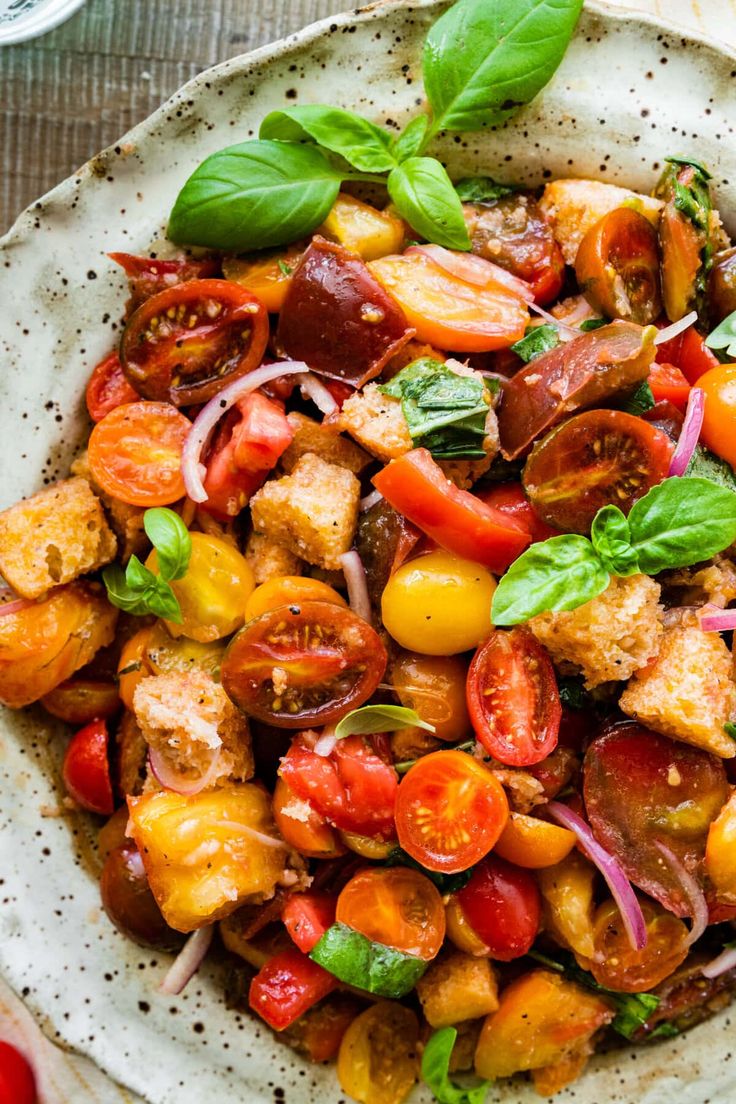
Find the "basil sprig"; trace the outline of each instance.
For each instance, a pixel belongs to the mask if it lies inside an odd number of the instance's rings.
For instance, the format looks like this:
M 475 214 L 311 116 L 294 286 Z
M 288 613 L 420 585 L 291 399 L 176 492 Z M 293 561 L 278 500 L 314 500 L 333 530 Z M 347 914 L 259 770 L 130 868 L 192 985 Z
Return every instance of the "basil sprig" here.
M 102 573 L 109 601 L 117 607 L 131 614 L 141 616 L 151 614 L 179 624 L 182 620 L 181 608 L 169 582 L 183 577 L 188 570 L 192 545 L 190 534 L 178 514 L 168 508 L 153 508 L 145 511 L 143 520 L 146 534 L 156 550 L 159 574 L 154 574 L 133 554 L 124 569 L 118 563 L 106 567 Z
M 325 932 L 310 953 L 310 958 L 345 983 L 386 998 L 397 999 L 409 993 L 427 969 L 428 963 L 422 959 L 379 943 L 374 942 L 345 924 L 336 923 Z
M 683 567 L 705 560 L 726 548 L 736 539 L 736 492 L 707 479 L 686 476 L 667 479 L 653 488 L 633 506 L 627 518 L 617 506 L 609 505 L 599 510 L 593 522 L 590 540 L 580 535 L 564 535 L 534 544 L 513 563 L 497 587 L 492 604 L 492 622 L 498 626 L 518 624 L 542 612 L 572 610 L 595 598 L 607 588 L 612 574 L 623 577 L 639 572 L 653 576 L 664 570 Z
M 427 448 L 436 459 L 483 459 L 486 455 L 483 444 L 486 433 L 485 423 L 489 410 L 489 394 L 485 382 L 476 375 L 466 376 L 454 372 L 444 364 L 431 358 L 421 358 L 408 365 L 379 390 L 401 400 L 403 412 L 414 446 Z
M 301 105 L 272 112 L 263 120 L 258 139 L 226 148 L 208 157 L 195 171 L 179 193 L 170 217 L 167 233 L 173 241 L 239 253 L 288 243 L 312 233 L 324 221 L 344 181 L 361 181 L 385 185 L 398 212 L 425 238 L 452 249 L 469 250 L 471 245 L 458 194 L 441 162 L 425 154 L 434 137 L 442 130 L 474 130 L 502 121 L 541 91 L 559 65 L 578 18 L 583 0 L 458 0 L 431 28 L 425 43 L 423 69 L 431 115 L 415 116 L 397 136 L 355 113 L 326 105 Z M 511 190 L 500 184 L 483 188 L 476 177 L 474 186 L 464 195 L 497 198 Z
M 444 1027 L 434 1032 L 427 1042 L 422 1056 L 421 1067 L 421 1076 L 440 1104 L 484 1104 L 491 1082 L 483 1081 L 469 1087 L 460 1086 L 451 1080 L 449 1074 L 449 1066 L 452 1053 L 457 1037 L 457 1029 L 453 1027 Z
M 410 708 L 391 704 L 363 706 L 347 713 L 336 725 L 335 736 L 339 739 L 352 735 L 363 735 L 396 731 L 409 726 L 418 727 L 430 732 L 435 732 L 435 726 L 422 720 L 416 712 Z

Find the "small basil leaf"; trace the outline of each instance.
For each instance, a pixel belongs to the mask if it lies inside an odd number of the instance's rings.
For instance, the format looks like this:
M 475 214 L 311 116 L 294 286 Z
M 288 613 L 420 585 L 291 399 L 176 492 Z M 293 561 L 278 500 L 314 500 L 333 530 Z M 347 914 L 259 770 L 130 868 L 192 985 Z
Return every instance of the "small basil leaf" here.
M 736 538 L 736 493 L 704 479 L 688 477 L 668 478 L 654 487 L 632 507 L 628 517 L 632 545 L 636 551 L 641 572 L 654 575 L 665 569 L 683 567 L 705 560 L 728 547 Z
M 655 403 L 654 397 L 649 383 L 645 379 L 621 404 L 621 409 L 627 413 L 637 416 L 641 415 L 654 407 Z
M 702 163 L 691 158 L 687 158 L 678 156 L 669 156 L 665 157 L 665 162 L 678 166 L 690 166 L 694 168 L 707 180 L 712 179 L 712 175 Z
M 511 346 L 511 350 L 527 363 L 560 344 L 559 329 L 549 324 L 544 324 L 539 326 L 528 327 L 524 337 Z
M 609 573 L 624 577 L 638 573 L 639 567 L 636 552 L 631 546 L 629 525 L 625 516 L 616 505 L 608 505 L 598 510 L 591 527 L 591 542 L 603 565 Z
M 421 1062 L 421 1076 L 432 1092 L 439 1104 L 483 1104 L 491 1084 L 488 1080 L 470 1087 L 462 1087 L 455 1084 L 449 1077 L 449 1066 L 452 1053 L 457 1037 L 457 1029 L 453 1027 L 444 1027 L 434 1032 L 426 1043 Z
M 395 159 L 400 163 L 419 154 L 429 126 L 429 117 L 423 114 L 417 116 L 409 122 L 402 132 L 392 139 L 390 149 Z
M 462 202 L 490 203 L 513 194 L 518 190 L 515 186 L 502 184 L 495 181 L 489 177 L 477 176 L 465 178 L 455 183 L 455 189 Z
M 735 741 L 736 741 L 736 725 L 732 722 L 724 722 L 723 729 L 725 734 Z
M 325 149 L 342 157 L 356 168 L 364 172 L 388 172 L 396 165 L 396 159 L 390 151 L 390 134 L 368 120 L 352 112 L 330 106 L 310 104 L 271 112 L 262 122 L 259 133 L 261 139 L 285 142 L 299 142 L 311 139 Z
M 388 704 L 363 706 L 348 713 L 337 723 L 334 736 L 339 739 L 352 735 L 370 734 L 395 731 L 410 726 L 418 727 L 430 732 L 435 732 L 435 726 L 421 720 L 415 710 L 401 706 Z
M 132 555 L 129 560 L 125 572 L 126 585 L 132 590 L 144 591 L 157 585 L 158 581 L 158 577 L 146 567 L 141 562 L 136 555 Z
M 343 923 L 336 923 L 327 930 L 310 953 L 309 957 L 342 981 L 348 984 L 383 997 L 397 999 L 409 993 L 426 970 L 428 963 L 417 957 L 373 941 Z
M 561 704 L 571 710 L 579 711 L 590 708 L 592 704 L 591 696 L 584 686 L 582 678 L 568 677 L 558 679 L 558 690 Z
M 387 187 L 394 205 L 415 231 L 428 240 L 452 249 L 469 250 L 471 244 L 463 215 L 462 206 L 444 167 L 435 158 L 421 157 L 412 157 L 392 171 L 388 178 Z
M 582 332 L 589 332 L 602 327 L 608 324 L 606 319 L 602 318 L 591 318 L 583 321 L 578 328 Z
M 610 583 L 610 576 L 603 566 L 588 539 L 578 535 L 562 535 L 535 544 L 514 561 L 500 581 L 493 597 L 491 618 L 494 626 L 516 625 L 542 612 L 570 610 L 577 608 L 602 593 Z
M 206 246 L 232 253 L 237 253 L 290 243 L 310 233 L 324 221 L 337 197 L 343 175 L 333 167 L 322 152 L 313 146 L 267 141 L 252 141 L 229 147 L 210 156 L 197 168 L 179 193 L 169 220 L 168 235 L 174 242 Z
M 162 579 L 158 579 L 156 587 L 147 592 L 146 599 L 148 604 L 149 612 L 163 619 L 180 625 L 183 619 L 179 602 L 169 584 Z
M 156 550 L 159 573 L 162 580 L 169 581 L 181 578 L 186 574 L 191 556 L 192 544 L 189 532 L 178 514 L 170 509 L 160 507 L 146 510 L 143 519 L 145 532 Z
M 730 490 L 736 491 L 736 474 L 730 464 L 715 455 L 701 445 L 697 444 L 690 461 L 684 473 L 685 477 L 694 477 L 706 479 Z
M 736 310 L 725 318 L 710 334 L 706 339 L 705 343 L 709 348 L 719 350 L 725 350 L 729 356 L 736 356 Z
M 424 46 L 423 69 L 425 89 L 435 117 L 434 131 L 444 129 L 470 131 L 502 122 L 517 108 L 531 101 L 550 79 L 561 61 L 577 22 L 583 0 L 459 0 L 430 27 Z
M 126 581 L 125 572 L 117 563 L 104 568 L 102 573 L 103 581 L 106 587 L 108 600 L 116 607 L 129 613 L 138 616 L 147 615 L 149 611 L 147 602 L 143 596 L 144 592 L 131 590 Z

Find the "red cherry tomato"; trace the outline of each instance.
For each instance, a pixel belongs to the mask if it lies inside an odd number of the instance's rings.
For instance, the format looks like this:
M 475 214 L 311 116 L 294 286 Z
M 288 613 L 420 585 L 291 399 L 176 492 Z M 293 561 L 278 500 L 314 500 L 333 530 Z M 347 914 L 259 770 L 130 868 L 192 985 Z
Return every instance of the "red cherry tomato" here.
M 136 391 L 148 399 L 184 406 L 207 401 L 227 384 L 249 372 L 261 362 L 269 337 L 268 313 L 262 303 L 246 289 L 227 280 L 191 280 L 155 295 L 140 305 L 129 319 L 122 338 L 120 356 L 125 375 Z
M 692 326 L 677 336 L 657 346 L 656 362 L 662 364 L 670 364 L 680 369 L 690 385 L 695 385 L 701 376 L 712 368 L 717 367 L 720 363 L 717 357 L 706 345 L 704 337 Z M 667 324 L 666 319 L 657 324 L 661 328 Z
M 115 811 L 108 753 L 109 740 L 106 721 L 96 720 L 81 729 L 72 737 L 65 754 L 62 773 L 65 786 L 71 797 L 86 810 L 109 816 Z
M 213 258 L 206 258 L 201 260 L 185 259 L 164 259 L 141 256 L 120 252 L 108 253 L 109 258 L 122 267 L 129 279 L 131 298 L 128 304 L 128 310 L 132 311 L 145 300 L 160 292 L 170 289 L 174 285 L 196 279 L 203 279 L 214 276 L 218 273 L 219 261 Z
M 516 627 L 509 631 L 496 629 L 489 638 L 476 652 L 470 666 L 467 684 L 467 702 L 472 724 L 478 739 L 492 757 L 509 766 L 528 766 L 539 762 L 548 756 L 557 745 L 561 716 L 561 706 L 553 666 L 546 651 L 526 629 Z
M 140 397 L 125 377 L 117 352 L 112 352 L 94 368 L 86 389 L 86 404 L 91 419 L 96 423 L 112 410 L 121 405 L 137 401 Z
M 16 1048 L 9 1043 L 0 1040 L 0 1104 L 36 1104 L 37 1096 L 34 1074 L 27 1060 Z
M 466 870 L 489 852 L 499 838 L 508 818 L 508 803 L 503 788 L 494 775 L 481 763 L 461 751 L 441 750 L 422 757 L 406 774 L 399 787 L 396 809 L 396 828 L 401 847 L 427 869 L 449 873 Z
M 536 512 L 520 482 L 498 483 L 489 489 L 477 492 L 477 497 L 484 503 L 515 521 L 529 533 L 532 543 L 545 540 L 551 537 L 559 535 L 559 531 L 546 523 Z
M 192 424 L 169 403 L 135 402 L 115 408 L 94 427 L 88 443 L 89 464 L 95 482 L 113 497 L 133 505 L 150 507 L 170 504 L 183 496 L 185 490 L 181 467 L 182 450 Z
M 652 322 L 660 314 L 662 307 L 659 272 L 659 253 L 656 230 L 645 216 L 631 208 L 619 207 L 604 215 L 582 238 L 575 260 L 575 272 L 580 289 L 593 307 L 608 318 L 620 318 L 644 325 Z
M 309 958 L 298 949 L 294 948 L 279 953 L 269 960 L 252 980 L 249 992 L 249 1006 L 273 1028 L 280 1031 L 290 1026 L 311 1007 L 335 989 L 338 983 L 335 977 Z
M 530 871 L 515 866 L 491 854 L 476 867 L 468 884 L 456 894 L 456 899 L 468 924 L 486 946 L 491 957 L 508 962 L 527 953 L 535 940 L 540 924 L 541 896 L 533 875 Z
M 652 366 L 648 380 L 655 402 L 668 401 L 680 410 L 685 411 L 691 387 L 682 371 L 673 364 L 656 362 Z
M 287 899 L 281 914 L 282 921 L 293 941 L 301 951 L 308 954 L 327 930 L 335 922 L 336 898 L 330 893 L 313 890 L 291 894 Z

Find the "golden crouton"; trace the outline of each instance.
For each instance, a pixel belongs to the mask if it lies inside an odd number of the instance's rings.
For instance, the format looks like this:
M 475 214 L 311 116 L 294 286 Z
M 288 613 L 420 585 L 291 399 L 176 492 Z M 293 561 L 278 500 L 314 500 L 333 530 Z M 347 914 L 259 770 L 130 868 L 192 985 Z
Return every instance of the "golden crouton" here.
M 147 776 L 147 746 L 146 741 L 133 713 L 126 709 L 121 718 L 115 740 L 117 753 L 119 788 L 124 795 L 138 795 L 143 791 Z
M 172 672 L 142 679 L 136 688 L 133 701 L 136 721 L 147 744 L 179 773 L 200 777 L 208 773 L 216 753 L 217 761 L 208 785 L 216 785 L 226 781 L 245 781 L 254 775 L 254 767 L 250 736 L 247 719 L 230 700 L 222 687 L 206 671 L 195 668 L 187 672 Z
M 124 564 L 134 554 L 143 559 L 151 546 L 144 530 L 143 520 L 145 509 L 124 502 L 105 493 L 94 480 L 88 462 L 88 454 L 86 450 L 74 460 L 71 466 L 72 474 L 86 479 L 103 505 L 106 515 L 119 543 L 118 554 Z
M 100 503 L 85 479 L 74 477 L 53 484 L 37 494 L 10 507 L 0 514 L 0 573 L 18 594 L 29 599 L 39 597 L 54 586 L 67 583 L 110 562 L 115 556 L 117 546 L 116 537 L 108 525 Z
M 276 543 L 263 534 L 253 531 L 247 538 L 244 555 L 253 573 L 256 584 L 260 584 L 287 575 L 302 575 L 303 561 L 288 549 Z
M 291 472 L 298 461 L 304 453 L 313 453 L 328 462 L 343 467 L 356 474 L 360 473 L 372 458 L 354 442 L 339 433 L 337 427 L 332 428 L 316 421 L 298 412 L 293 412 L 287 415 L 287 420 L 295 434 L 291 443 L 280 458 L 280 465 L 287 473 Z
M 407 424 L 403 414 L 400 400 L 382 393 L 376 383 L 370 383 L 361 390 L 346 400 L 337 423 L 341 429 L 346 431 L 375 458 L 387 462 L 398 457 L 411 450 L 413 445 Z
M 663 577 L 662 582 L 666 590 L 676 589 L 678 605 L 686 607 L 712 604 L 724 610 L 736 597 L 736 567 L 732 561 L 725 556 L 719 555 L 705 567 L 685 568 L 668 573 Z
M 527 814 L 536 806 L 547 801 L 544 788 L 540 781 L 528 772 L 517 768 L 495 766 L 491 765 L 492 772 L 506 791 L 510 809 L 516 813 Z
M 662 608 L 659 603 L 660 585 L 644 574 L 626 578 L 614 577 L 606 590 L 596 598 L 571 611 L 545 612 L 531 619 L 528 624 L 535 636 L 549 651 L 554 662 L 565 672 L 578 670 L 584 675 L 586 688 L 592 688 L 608 681 L 627 679 L 656 656 L 662 632 Z
M 608 212 L 622 206 L 633 207 L 657 226 L 663 202 L 618 186 L 597 181 L 576 179 L 559 179 L 546 185 L 539 205 L 551 224 L 555 238 L 562 250 L 566 264 L 574 265 L 579 245 L 586 232 Z
M 360 494 L 360 485 L 356 477 L 346 469 L 326 462 L 314 454 L 308 453 L 299 459 L 291 474 L 269 481 L 253 497 L 250 504 L 254 528 L 311 563 L 330 569 L 339 569 L 341 556 L 351 548 L 357 523 Z
M 724 732 L 723 723 L 731 721 L 736 703 L 736 689 L 731 672 L 731 655 L 719 633 L 705 633 L 698 626 L 682 625 L 668 631 L 663 637 L 656 661 L 633 677 L 619 700 L 620 710 L 659 733 L 697 746 L 724 758 L 736 756 L 736 743 Z
M 468 955 L 456 949 L 431 963 L 429 967 L 416 986 L 424 1015 L 430 1025 L 435 1028 L 453 1025 L 464 1020 L 479 1018 L 497 1010 L 499 1005 L 496 979 L 490 959 Z

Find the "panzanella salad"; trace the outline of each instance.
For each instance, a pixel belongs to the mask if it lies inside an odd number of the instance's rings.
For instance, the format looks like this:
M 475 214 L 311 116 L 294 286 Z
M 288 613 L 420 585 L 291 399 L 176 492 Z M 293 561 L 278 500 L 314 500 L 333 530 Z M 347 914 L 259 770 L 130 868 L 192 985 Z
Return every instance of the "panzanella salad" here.
M 420 1075 L 442 1104 L 481 1104 L 492 1081 L 527 1071 L 543 1097 L 576 1079 L 596 1046 L 673 1036 L 723 1006 L 736 984 L 736 796 L 736 687 L 731 650 L 736 598 L 736 253 L 720 222 L 708 168 L 688 156 L 670 155 L 650 194 L 586 179 L 554 179 L 536 191 L 478 176 L 454 180 L 427 151 L 437 133 L 497 126 L 541 89 L 559 63 L 580 11 L 580 0 L 459 0 L 430 29 L 423 58 L 427 107 L 399 133 L 331 106 L 293 107 L 265 118 L 260 138 L 210 156 L 183 186 L 170 218 L 171 254 L 111 255 L 131 279 L 122 343 L 93 370 L 86 393 L 93 428 L 68 477 L 0 513 L 0 700 L 13 709 L 36 703 L 74 727 L 62 768 L 70 805 L 106 818 L 100 832 L 102 902 L 113 924 L 141 945 L 179 951 L 160 988 L 179 994 L 209 951 L 226 955 L 231 1004 L 248 1008 L 315 1062 L 335 1058 L 343 1092 L 363 1104 L 401 1104 Z

